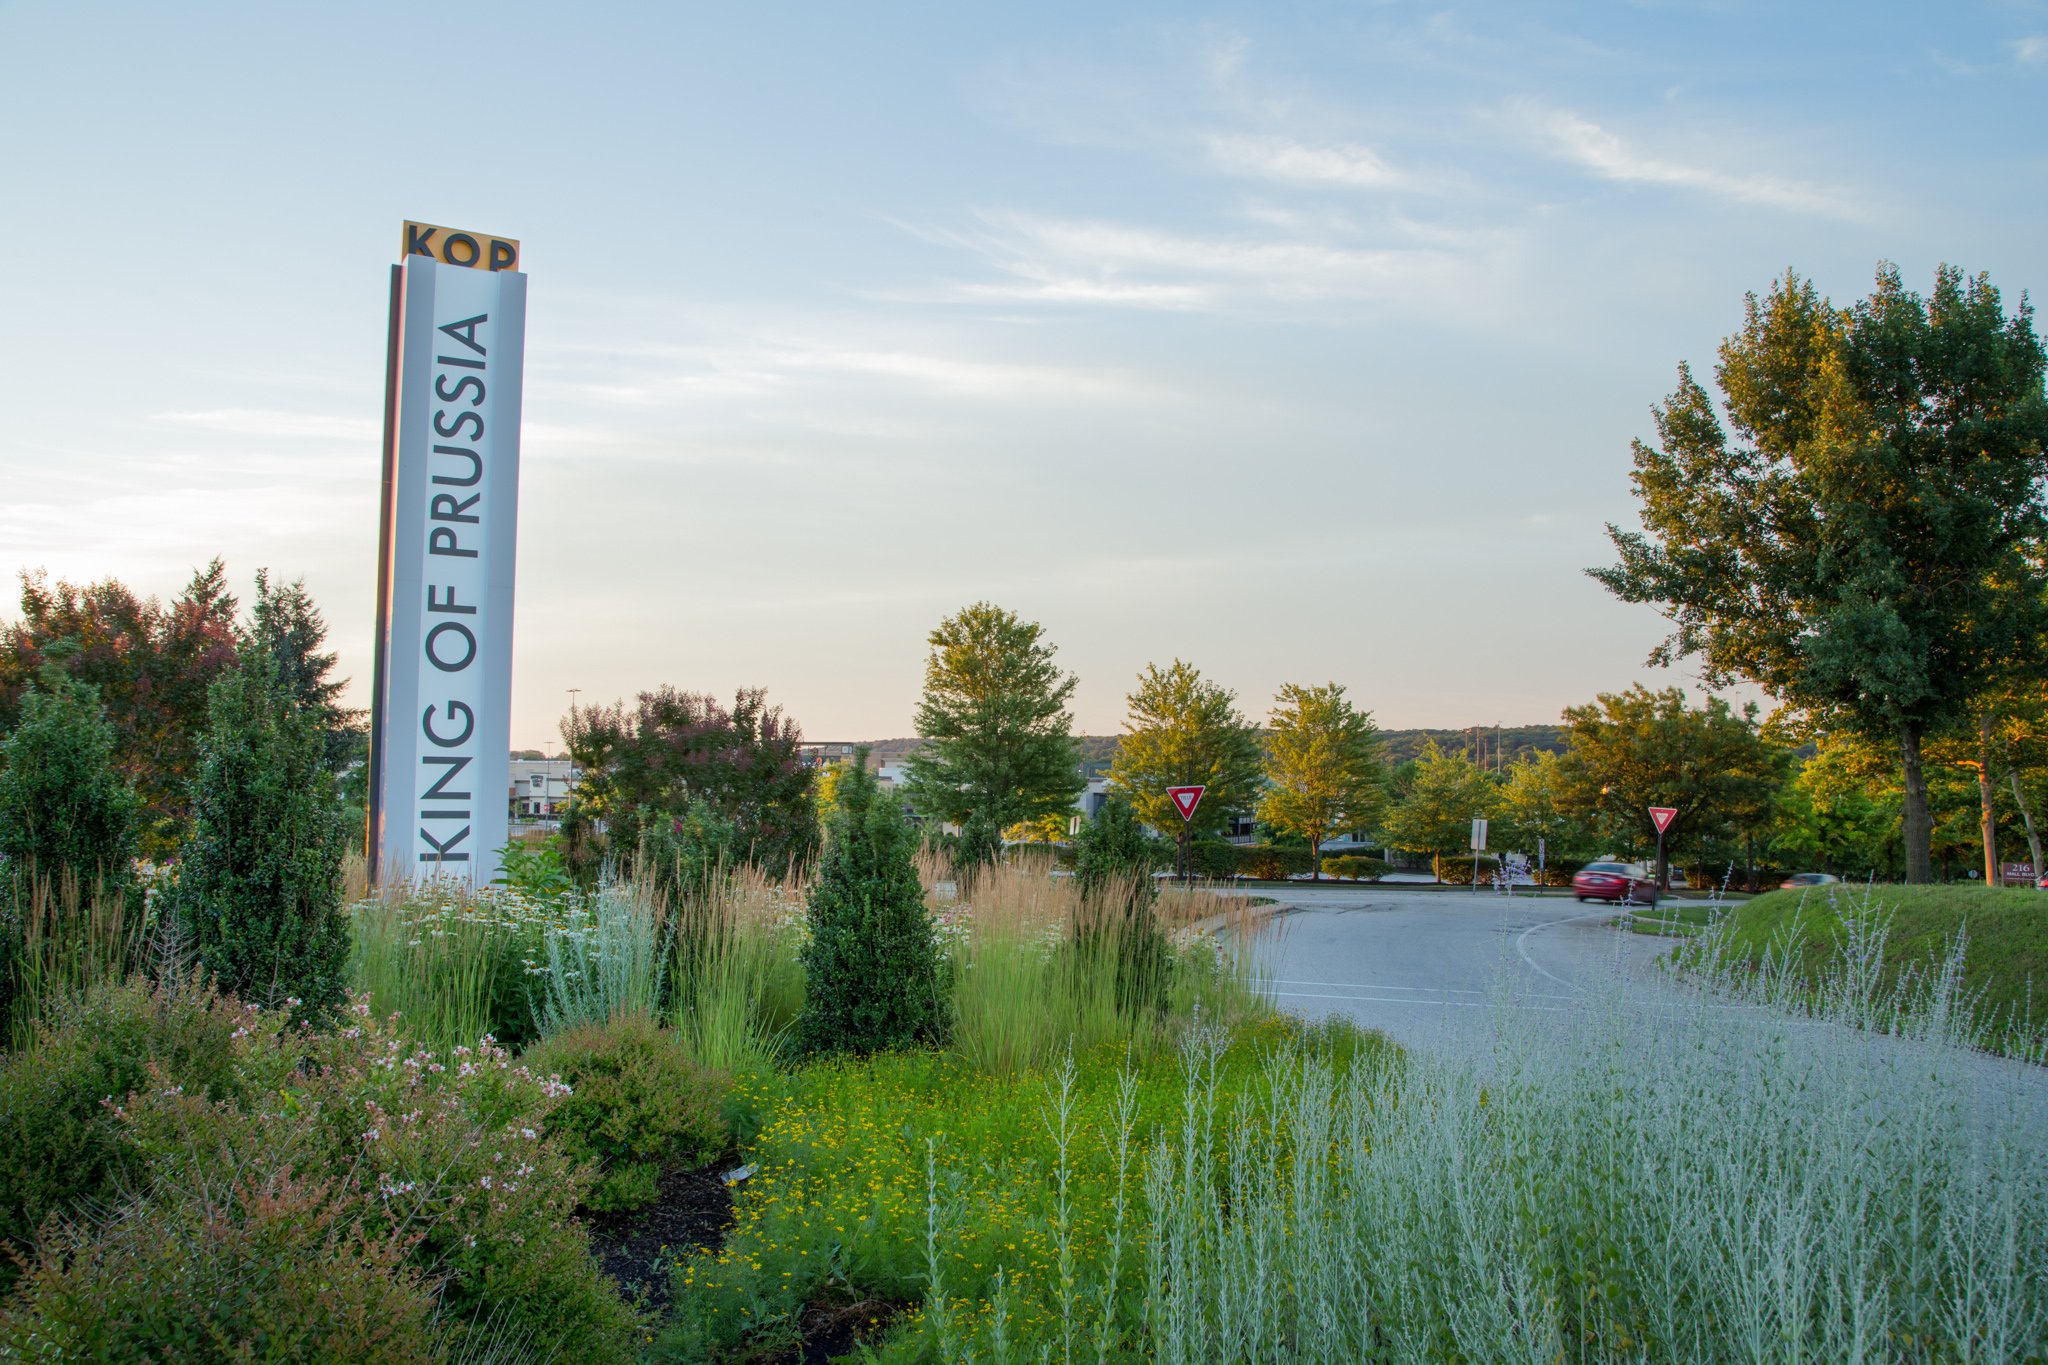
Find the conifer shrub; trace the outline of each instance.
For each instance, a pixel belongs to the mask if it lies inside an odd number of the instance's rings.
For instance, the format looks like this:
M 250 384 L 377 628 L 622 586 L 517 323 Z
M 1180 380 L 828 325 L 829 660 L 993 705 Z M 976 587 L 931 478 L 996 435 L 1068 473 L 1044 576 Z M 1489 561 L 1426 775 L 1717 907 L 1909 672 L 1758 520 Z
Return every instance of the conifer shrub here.
M 175 903 L 192 936 L 201 963 L 223 991 L 268 1006 L 295 999 L 306 1018 L 329 1017 L 342 1001 L 349 950 L 348 924 L 341 906 L 341 872 L 347 836 L 324 761 L 326 738 L 319 715 L 292 698 L 279 681 L 274 660 L 258 650 L 211 685 L 209 722 L 192 795 L 194 830 L 180 865 Z
M 99 886 L 118 893 L 132 878 L 137 797 L 114 763 L 115 733 L 94 689 L 52 668 L 45 671 L 42 686 L 31 686 L 24 695 L 18 725 L 0 744 L 0 859 L 20 895 L 34 875 L 54 880 L 68 874 L 85 887 Z
M 802 952 L 806 1001 L 795 1027 L 795 1042 L 800 1051 L 864 1053 L 945 1041 L 951 1014 L 934 927 L 913 861 L 918 841 L 895 798 L 882 792 L 865 766 L 864 749 L 840 781 L 824 859 L 808 905 L 810 937 Z
M 635 1208 L 654 1199 L 660 1170 L 673 1165 L 697 1166 L 713 1158 L 730 1144 L 719 1116 L 729 1085 L 724 1076 L 697 1067 L 682 1036 L 637 1013 L 566 1029 L 529 1051 L 524 1059 L 530 1070 L 559 1077 L 573 1092 L 550 1112 L 546 1131 L 570 1160 L 596 1162 L 600 1176 L 584 1202 L 592 1210 L 606 1211 Z

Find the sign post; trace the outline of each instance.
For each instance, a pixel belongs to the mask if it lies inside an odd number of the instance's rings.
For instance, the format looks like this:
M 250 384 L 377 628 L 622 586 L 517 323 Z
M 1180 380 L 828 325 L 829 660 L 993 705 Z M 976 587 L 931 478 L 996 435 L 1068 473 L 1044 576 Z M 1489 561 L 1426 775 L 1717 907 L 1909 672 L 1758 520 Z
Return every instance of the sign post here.
M 498 852 L 508 837 L 511 649 L 526 286 L 516 240 L 409 222 L 404 225 L 403 265 L 394 266 L 388 364 L 367 852 L 372 884 L 427 875 L 454 875 L 480 886 L 498 875 Z
M 1488 819 L 1484 817 L 1475 817 L 1472 822 L 1470 845 L 1472 856 L 1472 868 L 1471 887 L 1473 895 L 1477 893 L 1479 881 L 1479 855 L 1485 851 L 1488 837 Z
M 1648 807 L 1648 812 L 1657 833 L 1657 849 L 1655 878 L 1656 884 L 1653 889 L 1652 905 L 1660 904 L 1664 889 L 1665 873 L 1665 835 L 1678 813 L 1675 808 L 1661 807 Z
M 1206 789 L 1205 785 L 1169 786 L 1167 793 L 1183 821 L 1178 860 L 1177 875 L 1182 882 L 1187 880 L 1190 872 L 1191 842 L 1191 823 L 1192 817 Z

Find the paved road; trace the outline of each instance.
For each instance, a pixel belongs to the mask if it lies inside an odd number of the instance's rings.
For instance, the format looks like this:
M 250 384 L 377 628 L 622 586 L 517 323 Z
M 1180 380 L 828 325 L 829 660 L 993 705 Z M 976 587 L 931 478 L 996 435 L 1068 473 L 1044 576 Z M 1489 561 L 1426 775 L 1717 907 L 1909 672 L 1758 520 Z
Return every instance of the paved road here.
M 1317 886 L 1299 883 L 1279 895 L 1291 908 L 1279 912 L 1261 953 L 1276 1005 L 1311 1020 L 1340 1015 L 1387 1034 L 1408 1048 L 1484 1059 L 1500 1032 L 1562 1026 L 1576 1005 L 1621 999 L 1644 1028 L 1668 1027 L 1696 1014 L 1702 1001 L 1688 986 L 1673 981 L 1657 960 L 1671 949 L 1672 941 L 1611 928 L 1614 908 L 1578 902 L 1567 894 L 1500 896 L 1376 885 Z M 1940 1066 L 1973 1089 L 1987 1118 L 2016 1106 L 2029 1114 L 2028 1125 L 2048 1137 L 2048 1068 L 1919 1047 L 1880 1036 L 1806 1022 L 1796 1028 L 1824 1030 L 1845 1045 L 1895 1054 L 1892 1064 Z M 1754 1014 L 1747 1006 L 1709 1005 Z
M 1490 1035 L 1499 1014 L 1560 1012 L 1576 993 L 1621 974 L 1643 990 L 1666 988 L 1654 959 L 1671 946 L 1668 941 L 1607 928 L 1616 911 L 1560 894 L 1541 896 L 1416 890 L 1387 886 L 1297 886 L 1280 897 L 1293 908 L 1282 913 L 1266 961 L 1277 1004 L 1310 1019 L 1342 1014 L 1412 1047 L 1466 1046 Z

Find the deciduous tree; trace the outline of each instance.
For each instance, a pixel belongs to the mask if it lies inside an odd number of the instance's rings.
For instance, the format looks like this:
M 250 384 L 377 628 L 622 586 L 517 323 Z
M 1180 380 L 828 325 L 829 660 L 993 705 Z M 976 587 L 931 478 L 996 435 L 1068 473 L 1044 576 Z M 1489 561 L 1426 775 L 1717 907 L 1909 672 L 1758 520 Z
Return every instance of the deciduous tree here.
M 1181 842 L 1183 860 L 1192 837 L 1225 830 L 1234 816 L 1249 809 L 1257 797 L 1263 759 L 1257 733 L 1236 708 L 1234 693 L 1202 678 L 1197 669 L 1177 659 L 1167 669 L 1148 664 L 1128 698 L 1128 719 L 1109 774 L 1109 783 L 1129 801 L 1141 822 Z M 1167 791 L 1170 787 L 1201 784 L 1207 788 L 1191 822 L 1184 822 Z
M 1060 671 L 1040 625 L 987 602 L 978 602 L 943 620 L 930 634 L 924 691 L 914 719 L 925 745 L 907 761 L 906 794 L 913 808 L 927 819 L 1000 831 L 1012 825 L 1052 816 L 1064 821 L 1084 783 L 1067 708 L 1078 680 Z
M 236 600 L 227 590 L 225 568 L 218 558 L 196 573 L 181 594 L 168 604 L 138 596 L 113 578 L 82 587 L 61 581 L 53 587 L 42 573 L 22 573 L 21 618 L 0 628 L 0 734 L 14 728 L 25 691 L 50 663 L 96 690 L 114 730 L 114 759 L 142 801 L 138 826 L 142 854 L 159 858 L 173 851 L 188 826 L 188 799 L 201 739 L 208 727 L 209 685 L 237 660 Z
M 2043 451 L 2048 447 L 2048 365 L 2027 303 L 2009 316 L 1989 279 L 1942 266 L 1929 299 L 1904 288 L 1896 268 L 1884 265 L 1870 297 L 1843 311 L 1791 272 L 1762 299 L 1750 296 L 1743 329 L 1723 343 L 1716 372 L 1729 424 L 1688 368 L 1656 417 L 1660 444 L 1636 443 L 1634 479 L 1644 532 L 1608 528 L 1621 563 L 1589 571 L 1623 600 L 1658 604 L 1676 627 L 1652 661 L 1699 655 L 1709 684 L 1747 677 L 1786 705 L 1892 740 L 1903 770 L 1906 880 L 1929 881 L 1931 822 L 1921 748 L 1926 736 L 1954 723 L 2004 670 L 2011 651 L 2040 639 L 2048 597 L 2044 589 Z
M 1387 826 L 1388 839 L 1396 847 L 1432 856 L 1434 873 L 1441 881 L 1441 858 L 1447 853 L 1469 848 L 1472 820 L 1491 817 L 1498 804 L 1498 789 L 1464 752 L 1445 753 L 1431 738 L 1412 767 L 1408 787 L 1394 805 Z
M 1763 824 L 1789 769 L 1789 755 L 1761 737 L 1753 709 L 1738 716 L 1724 699 L 1710 696 L 1700 708 L 1689 708 L 1681 688 L 1653 692 L 1639 683 L 1624 692 L 1600 694 L 1595 702 L 1563 711 L 1568 748 L 1560 766 L 1567 805 L 1608 836 L 1635 846 L 1656 840 L 1648 809 L 1654 805 L 1677 811 L 1667 833 L 1665 858 L 1680 840 L 1696 843 L 1727 828 Z M 1656 885 L 1665 886 L 1665 861 L 1658 862 Z
M 1318 686 L 1284 684 L 1275 700 L 1267 739 L 1266 786 L 1258 802 L 1258 814 L 1269 826 L 1304 838 L 1309 844 L 1312 879 L 1320 879 L 1320 846 L 1332 833 L 1375 826 L 1386 805 L 1386 766 L 1380 750 L 1377 728 L 1369 713 L 1356 711 L 1339 683 Z
M 672 833 L 698 803 L 729 827 L 739 854 L 777 877 L 816 854 L 819 832 L 812 796 L 813 771 L 801 762 L 802 729 L 758 689 L 740 689 L 730 709 L 708 695 L 664 687 L 640 694 L 634 707 L 622 702 L 578 709 L 562 722 L 562 734 L 581 775 L 564 828 L 582 876 L 594 873 L 593 860 L 609 855 L 623 871 L 638 857 L 644 831 L 657 822 Z M 602 845 L 593 851 L 588 830 L 595 821 L 603 825 Z

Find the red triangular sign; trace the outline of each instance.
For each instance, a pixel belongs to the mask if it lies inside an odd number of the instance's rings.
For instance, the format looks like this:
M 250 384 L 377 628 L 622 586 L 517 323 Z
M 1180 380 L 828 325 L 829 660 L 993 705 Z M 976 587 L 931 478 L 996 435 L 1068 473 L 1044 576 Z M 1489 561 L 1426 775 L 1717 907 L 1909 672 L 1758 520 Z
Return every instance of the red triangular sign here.
M 1169 787 L 1167 793 L 1184 821 L 1190 821 L 1194 812 L 1206 789 L 1204 785 Z
M 1657 807 L 1649 807 L 1648 812 L 1657 832 L 1661 835 L 1666 832 L 1674 820 L 1678 812 L 1675 808 Z

